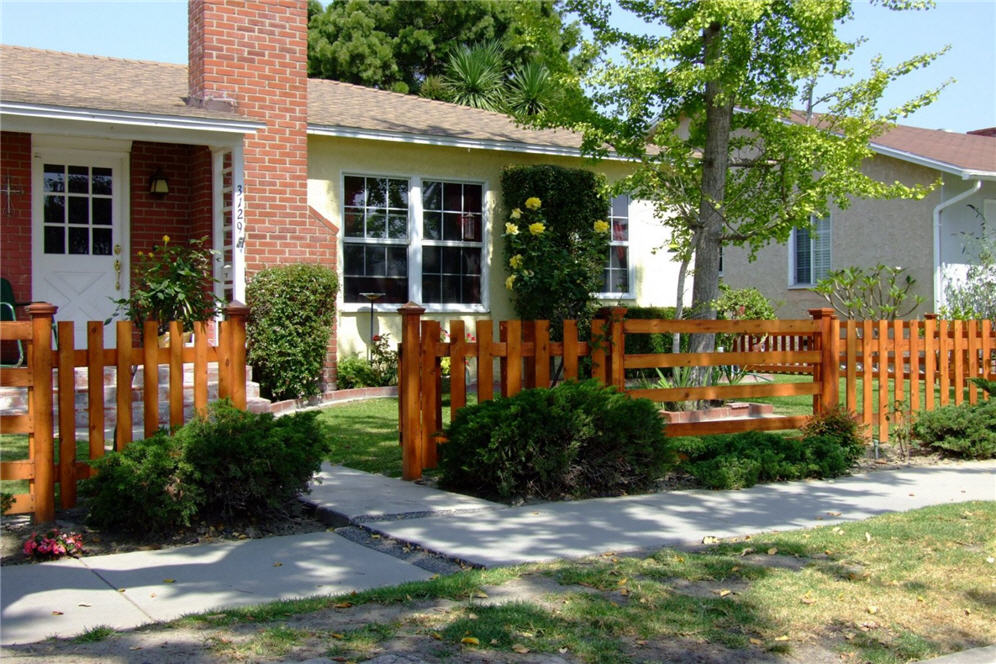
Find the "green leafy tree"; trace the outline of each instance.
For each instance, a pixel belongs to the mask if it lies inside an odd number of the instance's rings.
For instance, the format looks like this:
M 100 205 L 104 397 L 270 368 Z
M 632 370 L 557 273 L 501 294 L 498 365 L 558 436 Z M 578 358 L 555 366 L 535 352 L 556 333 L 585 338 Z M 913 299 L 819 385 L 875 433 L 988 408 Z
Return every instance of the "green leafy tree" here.
M 577 25 L 564 23 L 554 1 L 548 0 L 509 2 L 498 0 L 467 0 L 459 2 L 428 0 L 413 2 L 378 0 L 335 0 L 326 6 L 312 0 L 309 4 L 308 61 L 309 76 L 339 80 L 367 86 L 406 92 L 419 92 L 426 79 L 445 74 L 451 56 L 461 47 L 493 42 L 500 44 L 503 58 L 501 71 L 509 72 L 535 61 L 551 71 L 565 74 L 576 71 L 582 62 L 571 58 L 570 52 L 579 42 L 580 30 Z
M 921 55 L 891 68 L 876 60 L 867 79 L 843 84 L 823 94 L 816 80 L 841 81 L 849 72 L 844 67 L 856 44 L 839 38 L 836 27 L 852 17 L 850 0 L 618 0 L 616 4 L 646 23 L 646 29 L 635 34 L 619 30 L 610 22 L 611 6 L 606 0 L 569 0 L 568 5 L 592 30 L 593 40 L 583 47 L 598 60 L 585 82 L 592 93 L 590 107 L 563 104 L 545 115 L 543 122 L 570 126 L 584 133 L 586 151 L 597 156 L 611 149 L 638 160 L 637 172 L 624 186 L 679 213 L 665 217 L 681 257 L 692 261 L 694 276 L 692 299 L 694 317 L 714 318 L 718 292 L 720 252 L 724 245 L 744 246 L 752 253 L 771 242 L 786 242 L 793 228 L 809 227 L 812 216 L 826 214 L 830 204 L 845 209 L 853 198 L 922 197 L 930 188 L 878 182 L 861 173 L 862 162 L 873 155 L 868 142 L 898 119 L 935 98 L 937 90 L 929 90 L 901 107 L 881 112 L 877 105 L 887 85 L 904 74 L 929 64 L 938 54 Z M 711 335 L 695 335 L 692 352 L 712 349 L 715 340 Z M 897 0 L 888 6 L 901 9 L 911 4 Z M 609 49 L 621 49 L 622 58 L 609 57 Z

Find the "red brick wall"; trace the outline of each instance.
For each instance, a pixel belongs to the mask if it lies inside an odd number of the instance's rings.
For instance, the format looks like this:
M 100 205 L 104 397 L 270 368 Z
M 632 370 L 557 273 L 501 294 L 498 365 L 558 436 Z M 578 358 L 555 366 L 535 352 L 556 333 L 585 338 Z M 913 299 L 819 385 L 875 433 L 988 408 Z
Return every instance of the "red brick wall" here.
M 210 108 L 234 107 L 240 114 L 266 123 L 266 127 L 246 137 L 244 144 L 247 278 L 265 266 L 297 262 L 317 262 L 336 269 L 334 237 L 326 225 L 308 213 L 307 196 L 307 3 L 302 0 L 189 0 L 189 91 L 192 102 Z M 334 355 L 332 351 L 326 377 L 334 376 Z
M 28 301 L 31 296 L 31 134 L 0 131 L 0 188 L 6 189 L 9 181 L 10 189 L 21 192 L 14 194 L 0 194 L 0 275 L 10 280 L 16 301 Z M 19 311 L 17 317 L 23 316 L 23 311 Z M 8 214 L 8 206 L 13 210 Z
M 192 193 L 190 161 L 191 147 L 185 145 L 142 142 L 137 141 L 132 144 L 130 164 L 131 176 L 131 246 L 132 266 L 137 251 L 148 252 L 156 245 L 160 244 L 164 235 L 169 235 L 172 241 L 185 242 L 193 237 L 202 237 L 192 234 L 190 214 Z M 163 195 L 151 194 L 149 190 L 150 180 L 159 171 L 168 181 L 170 193 Z

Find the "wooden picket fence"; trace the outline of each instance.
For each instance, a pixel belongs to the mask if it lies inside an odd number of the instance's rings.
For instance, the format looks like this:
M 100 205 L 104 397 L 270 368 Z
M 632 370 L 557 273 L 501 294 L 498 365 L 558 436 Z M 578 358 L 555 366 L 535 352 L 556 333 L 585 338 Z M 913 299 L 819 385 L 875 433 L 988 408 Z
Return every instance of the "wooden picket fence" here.
M 184 347 L 179 322 L 170 322 L 170 344 L 160 348 L 156 321 L 145 322 L 142 347 L 133 347 L 133 328 L 130 321 L 116 323 L 116 348 L 104 348 L 104 323 L 95 320 L 87 323 L 87 347 L 79 349 L 74 348 L 74 322 L 57 322 L 58 349 L 52 347 L 53 318 L 58 308 L 45 302 L 27 306 L 30 322 L 0 322 L 0 339 L 19 340 L 27 346 L 25 367 L 0 369 L 0 386 L 27 389 L 27 414 L 1 416 L 0 427 L 5 434 L 28 434 L 29 459 L 0 462 L 0 480 L 28 480 L 28 493 L 17 495 L 10 513 L 32 513 L 37 523 L 54 519 L 56 483 L 60 489 L 60 506 L 66 508 L 76 505 L 77 482 L 90 476 L 90 466 L 76 457 L 75 368 L 84 366 L 88 371 L 88 420 L 89 460 L 102 457 L 105 451 L 104 368 L 116 368 L 116 435 L 114 449 L 123 450 L 132 440 L 132 367 L 142 367 L 144 375 L 142 395 L 144 433 L 148 437 L 161 428 L 159 413 L 159 366 L 167 367 L 169 382 L 169 428 L 184 424 L 184 364 L 193 365 L 193 410 L 203 414 L 207 409 L 209 365 L 217 365 L 219 398 L 229 398 L 237 408 L 246 408 L 245 324 L 249 308 L 235 302 L 226 309 L 227 319 L 218 324 L 218 344 L 208 343 L 208 323 L 195 323 L 193 346 Z M 58 459 L 55 463 L 55 417 L 59 417 Z
M 624 308 L 605 309 L 593 323 L 590 340 L 579 340 L 576 321 L 564 321 L 562 341 L 550 341 L 549 321 L 501 321 L 498 325 L 499 340 L 493 339 L 494 325 L 490 320 L 476 321 L 474 340 L 468 342 L 464 323 L 456 319 L 449 324 L 449 341 L 442 341 L 439 321 L 422 320 L 423 308 L 411 303 L 398 309 L 402 317 L 402 337 L 399 373 L 399 419 L 404 479 L 418 479 L 424 469 L 436 467 L 442 420 L 442 387 L 441 358 L 450 357 L 450 384 L 451 416 L 467 404 L 467 384 L 462 368 L 468 360 L 476 363 L 478 402 L 494 399 L 494 363 L 498 363 L 498 385 L 502 396 L 512 396 L 524 388 L 551 385 L 551 358 L 561 358 L 563 380 L 578 378 L 580 358 L 590 357 L 592 377 L 636 397 L 646 397 L 660 402 L 714 399 L 739 399 L 774 396 L 811 395 L 815 414 L 834 407 L 838 401 L 838 323 L 830 309 L 812 309 L 810 320 L 736 321 L 674 320 L 626 320 Z M 657 389 L 626 389 L 625 370 L 676 367 L 713 367 L 726 365 L 779 365 L 808 367 L 809 383 L 748 383 Z M 778 335 L 806 338 L 804 350 L 757 350 L 728 352 L 660 354 L 625 354 L 626 334 L 670 334 L 675 333 L 715 333 L 750 336 Z M 671 436 L 743 431 L 751 429 L 785 429 L 801 427 L 808 415 L 740 420 L 670 424 L 665 431 Z

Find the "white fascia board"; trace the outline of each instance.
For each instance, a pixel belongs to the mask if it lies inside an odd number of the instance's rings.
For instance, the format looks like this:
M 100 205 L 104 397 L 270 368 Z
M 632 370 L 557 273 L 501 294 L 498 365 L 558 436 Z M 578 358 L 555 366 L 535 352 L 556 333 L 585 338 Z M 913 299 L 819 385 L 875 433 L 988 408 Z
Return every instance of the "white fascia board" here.
M 309 124 L 307 130 L 309 135 L 359 139 L 473 149 L 559 156 L 578 158 L 587 158 L 580 149 L 539 144 L 483 139 L 471 139 L 447 136 L 361 129 L 348 127 Z M 631 161 L 631 159 L 610 155 L 601 159 L 617 161 Z
M 920 165 L 936 170 L 956 175 L 964 179 L 973 179 L 996 180 L 996 172 L 986 171 L 980 171 L 964 169 L 948 163 L 935 160 L 905 151 L 894 149 L 873 142 L 869 145 L 876 153 Z
M 0 102 L 0 113 L 5 116 L 57 120 L 65 120 L 168 129 L 178 129 L 190 131 L 202 131 L 243 135 L 254 132 L 265 127 L 265 123 L 247 120 L 203 118 L 103 110 L 33 104 L 18 102 Z

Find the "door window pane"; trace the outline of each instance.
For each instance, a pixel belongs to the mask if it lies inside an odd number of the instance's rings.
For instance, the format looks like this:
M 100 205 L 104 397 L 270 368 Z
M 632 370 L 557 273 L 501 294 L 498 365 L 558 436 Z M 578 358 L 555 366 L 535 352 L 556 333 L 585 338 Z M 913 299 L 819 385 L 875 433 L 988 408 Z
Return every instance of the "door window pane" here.
M 112 195 L 112 173 L 111 169 L 105 168 L 95 168 L 92 169 L 92 194 L 97 195 Z
M 61 196 L 45 196 L 44 201 L 44 224 L 63 224 L 65 221 L 65 199 Z
M 48 192 L 65 192 L 65 167 L 61 165 L 45 164 L 43 168 L 43 191 Z
M 89 217 L 89 207 L 90 199 L 86 197 L 74 196 L 68 197 L 68 221 L 72 224 L 88 224 L 90 220 Z
M 111 229 L 103 228 L 94 228 L 92 231 L 92 255 L 103 255 L 108 256 L 112 254 L 112 234 Z
M 44 229 L 44 254 L 65 254 L 65 231 L 64 227 L 54 226 L 46 226 Z
M 92 215 L 91 220 L 94 225 L 110 225 L 112 222 L 112 202 L 110 198 L 93 198 L 91 202 L 92 204 Z
M 69 254 L 85 255 L 89 253 L 89 228 L 85 227 L 81 228 L 75 227 L 69 227 Z

